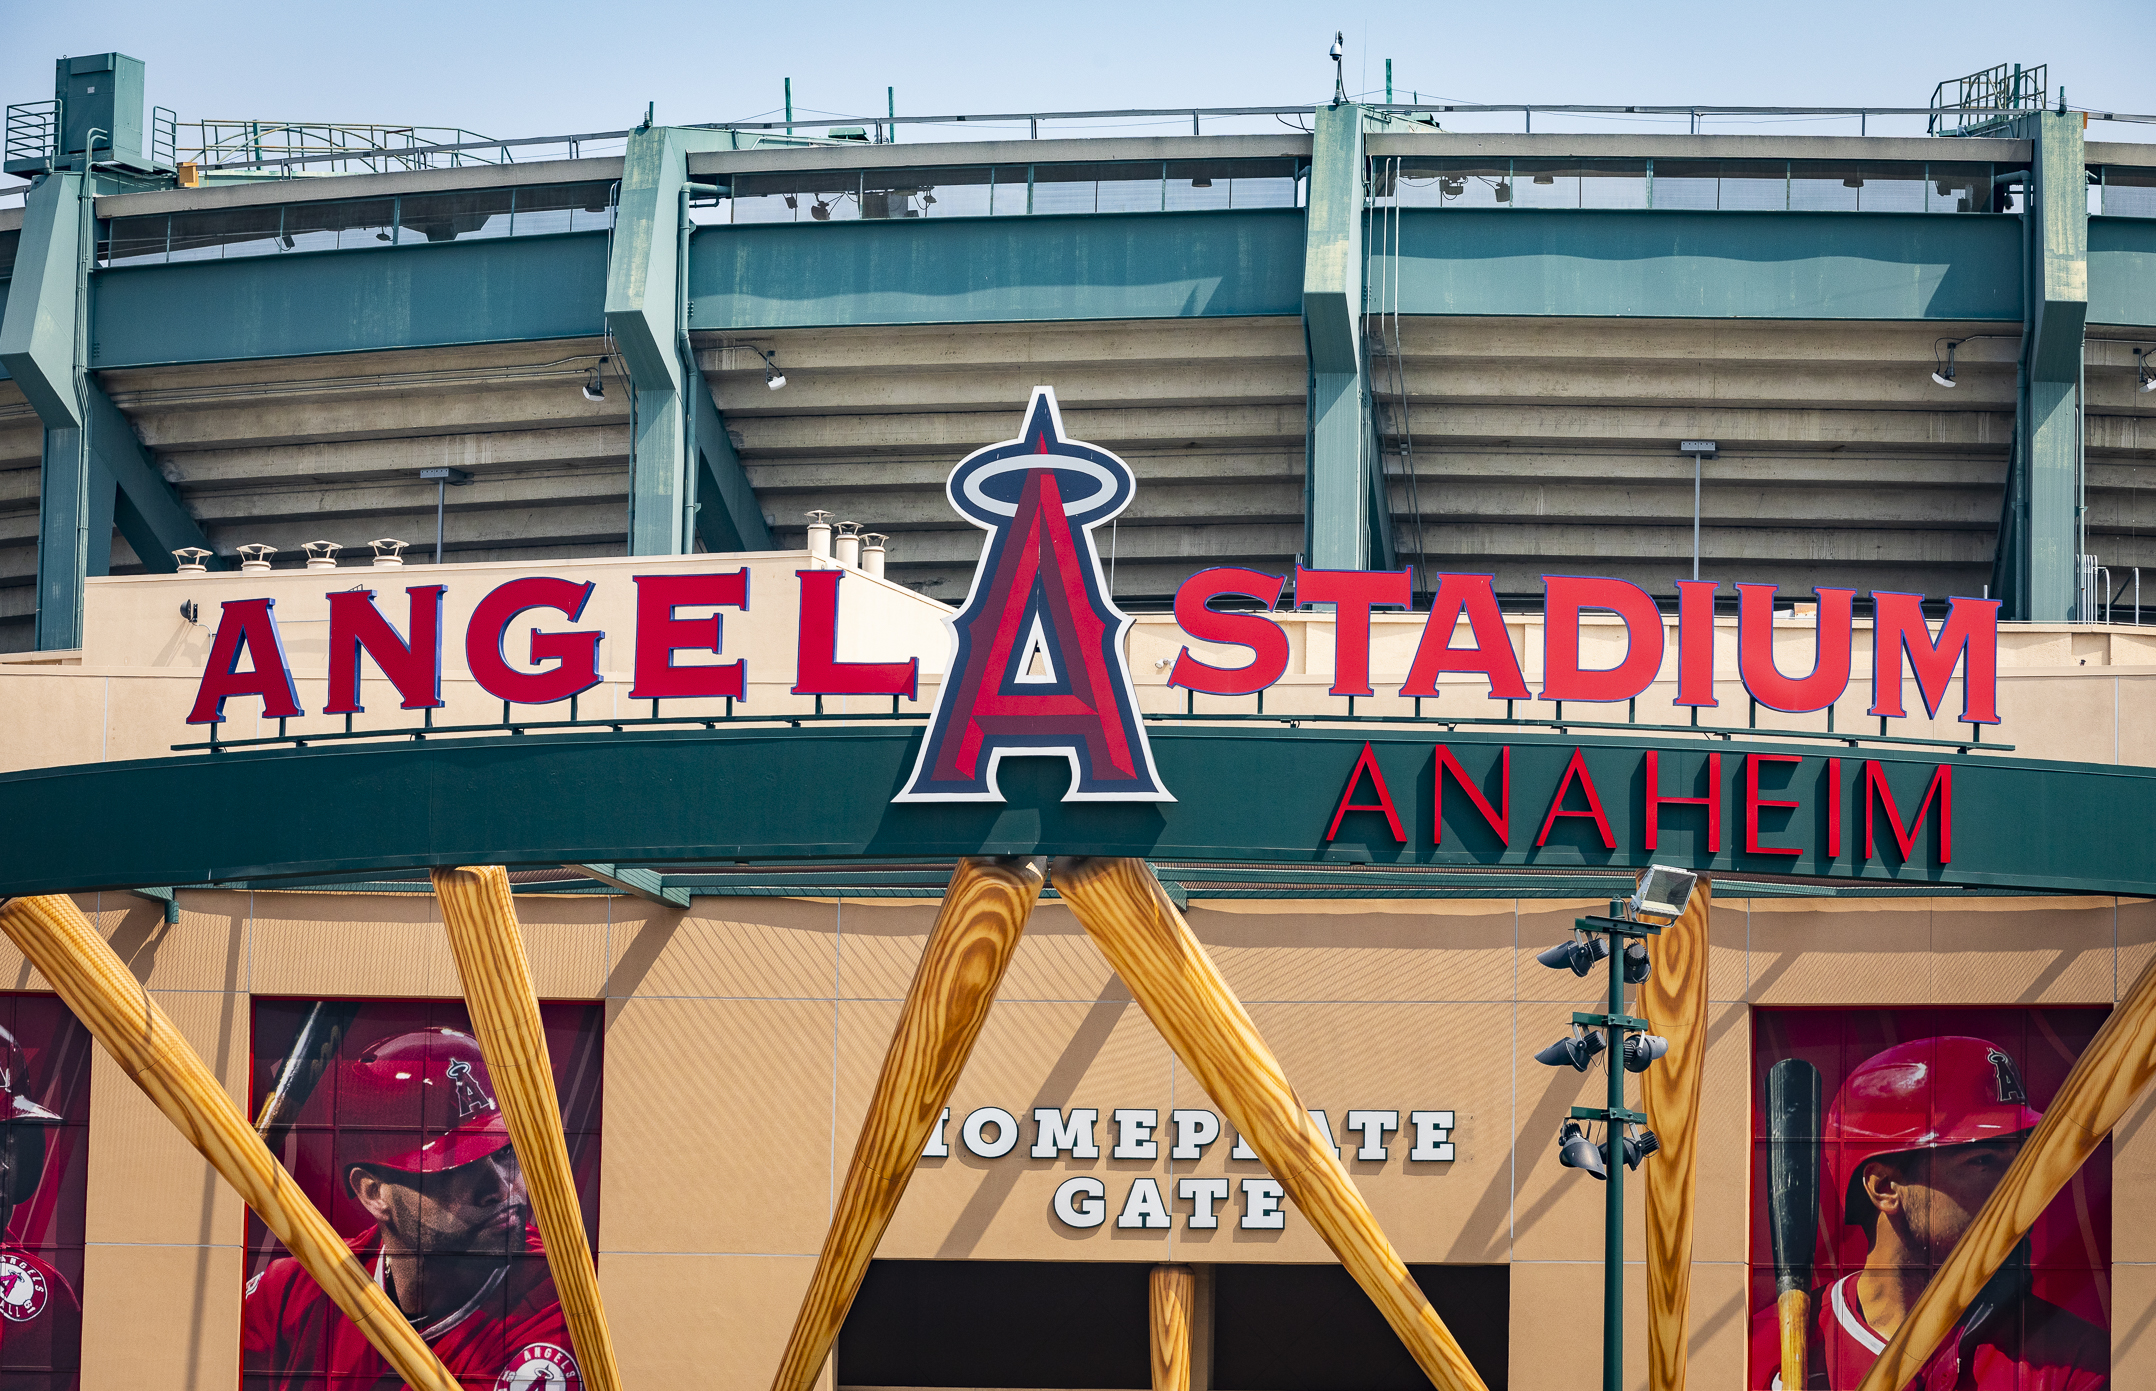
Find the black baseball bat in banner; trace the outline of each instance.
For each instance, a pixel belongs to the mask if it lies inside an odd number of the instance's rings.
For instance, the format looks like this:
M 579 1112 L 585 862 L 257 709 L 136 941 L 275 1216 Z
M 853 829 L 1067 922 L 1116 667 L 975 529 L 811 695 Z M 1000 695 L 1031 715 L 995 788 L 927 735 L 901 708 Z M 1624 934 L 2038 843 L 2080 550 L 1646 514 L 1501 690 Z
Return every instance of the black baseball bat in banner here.
M 272 1128 L 285 1118 L 296 1113 L 319 1082 L 359 1009 L 357 1002 L 317 1001 L 310 1007 L 288 1055 L 279 1066 L 276 1083 L 264 1101 L 255 1126 L 258 1135 L 266 1140 Z
M 1776 1282 L 1782 1387 L 1794 1391 L 1806 1386 L 1814 1255 L 1818 1231 L 1823 1116 L 1821 1075 L 1813 1064 L 1799 1059 L 1785 1059 L 1771 1067 L 1766 1084 L 1770 1227 Z

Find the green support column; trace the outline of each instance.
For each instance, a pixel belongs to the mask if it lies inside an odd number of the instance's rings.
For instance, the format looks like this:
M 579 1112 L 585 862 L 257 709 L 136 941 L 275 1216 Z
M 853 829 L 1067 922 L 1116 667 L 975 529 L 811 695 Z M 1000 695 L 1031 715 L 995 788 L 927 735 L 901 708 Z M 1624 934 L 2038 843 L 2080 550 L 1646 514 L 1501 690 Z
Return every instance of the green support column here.
M 2044 112 L 2019 120 L 2015 134 L 2032 140 L 2032 161 L 2024 205 L 2025 324 L 2019 372 L 2013 463 L 1995 573 L 2005 618 L 2053 623 L 2078 618 L 2078 573 L 2081 550 L 2081 372 L 2087 305 L 2087 207 L 2082 116 Z
M 630 554 L 678 554 L 688 552 L 698 534 L 710 550 L 716 537 L 733 542 L 725 550 L 772 549 L 771 538 L 689 347 L 685 307 L 687 154 L 733 146 L 727 133 L 652 126 L 632 133 L 627 148 L 608 275 L 605 317 L 634 389 L 629 532 Z
M 1309 181 L 1303 309 L 1310 374 L 1310 408 L 1307 443 L 1305 563 L 1314 568 L 1362 569 L 1386 563 L 1390 536 L 1381 466 L 1370 409 L 1367 360 L 1363 350 L 1365 174 L 1363 109 L 1349 103 L 1317 109 Z

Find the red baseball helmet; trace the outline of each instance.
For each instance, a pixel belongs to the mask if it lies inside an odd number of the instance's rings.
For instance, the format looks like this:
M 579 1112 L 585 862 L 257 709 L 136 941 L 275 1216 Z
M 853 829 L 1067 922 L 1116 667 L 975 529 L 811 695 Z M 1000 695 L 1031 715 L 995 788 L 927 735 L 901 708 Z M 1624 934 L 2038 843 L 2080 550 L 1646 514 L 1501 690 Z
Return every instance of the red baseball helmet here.
M 1827 1231 L 1838 1231 L 1847 1220 L 1852 1188 L 1866 1162 L 1880 1156 L 1999 1139 L 2026 1132 L 2041 1120 L 2041 1113 L 2031 1108 L 2019 1069 L 2004 1049 L 1984 1039 L 1965 1036 L 1940 1036 L 1906 1042 L 1872 1056 L 1849 1074 L 1831 1105 L 1825 1126 L 1827 1182 L 1821 1193 Z
M 436 1173 L 472 1162 L 509 1147 L 510 1140 L 481 1049 L 472 1036 L 438 1026 L 391 1036 L 374 1042 L 344 1067 L 336 1103 L 344 1165 L 369 1164 L 410 1173 Z
M 0 1123 L 61 1124 L 62 1117 L 31 1099 L 26 1093 L 30 1083 L 25 1055 L 12 1032 L 0 1026 L 0 1102 L 4 1102 L 5 1114 L 0 1116 Z

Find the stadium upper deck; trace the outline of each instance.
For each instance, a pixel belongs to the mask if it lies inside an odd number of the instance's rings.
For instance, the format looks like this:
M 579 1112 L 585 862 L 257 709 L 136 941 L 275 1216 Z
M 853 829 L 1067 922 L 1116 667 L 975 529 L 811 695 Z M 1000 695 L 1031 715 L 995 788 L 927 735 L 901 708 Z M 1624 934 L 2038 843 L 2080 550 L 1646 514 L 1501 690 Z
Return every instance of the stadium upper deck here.
M 1587 569 L 1665 592 L 1692 564 L 1695 465 L 1681 441 L 1715 440 L 1698 495 L 1703 571 L 1808 586 L 1893 581 L 1934 597 L 1991 587 L 2019 618 L 2088 618 L 2144 564 L 2156 436 L 2141 349 L 2156 348 L 2156 150 L 2086 141 L 2079 113 L 2024 112 L 1995 138 L 1499 135 L 1450 133 L 1392 111 L 1320 107 L 1308 133 L 889 144 L 663 126 L 630 132 L 625 155 L 292 178 L 168 169 L 151 148 L 70 152 L 62 121 L 22 208 L 0 214 L 0 650 L 76 646 L 82 575 L 170 566 L 172 549 L 265 543 L 295 566 L 304 542 L 400 538 L 431 559 L 439 498 L 445 559 L 795 548 L 812 507 L 891 535 L 891 575 L 947 600 L 962 594 L 975 543 L 940 496 L 951 460 L 1008 432 L 1031 385 L 1054 383 L 1078 432 L 1129 457 L 1145 485 L 1109 541 L 1118 595 L 1142 608 L 1206 565 L 1385 567 L 1494 571 L 1505 594 L 1534 594 L 1542 573 Z M 447 490 L 421 472 L 444 467 L 470 476 Z

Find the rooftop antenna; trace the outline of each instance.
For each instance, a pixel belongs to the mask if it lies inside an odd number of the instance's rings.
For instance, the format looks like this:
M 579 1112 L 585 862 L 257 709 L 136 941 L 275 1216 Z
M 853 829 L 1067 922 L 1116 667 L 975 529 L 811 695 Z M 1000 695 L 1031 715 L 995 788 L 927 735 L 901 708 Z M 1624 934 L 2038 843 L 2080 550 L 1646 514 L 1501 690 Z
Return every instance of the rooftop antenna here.
M 1335 65 L 1336 75 L 1335 92 L 1332 105 L 1337 106 L 1345 103 L 1344 80 L 1342 65 L 1344 50 L 1343 45 L 1344 31 L 1337 31 L 1329 51 L 1329 56 Z
M 784 81 L 784 102 L 786 131 L 790 136 L 793 132 L 793 105 L 791 93 L 791 80 L 788 76 Z
M 1389 107 L 1394 101 L 1392 67 L 1394 62 L 1388 57 L 1385 61 L 1385 83 L 1386 103 Z

